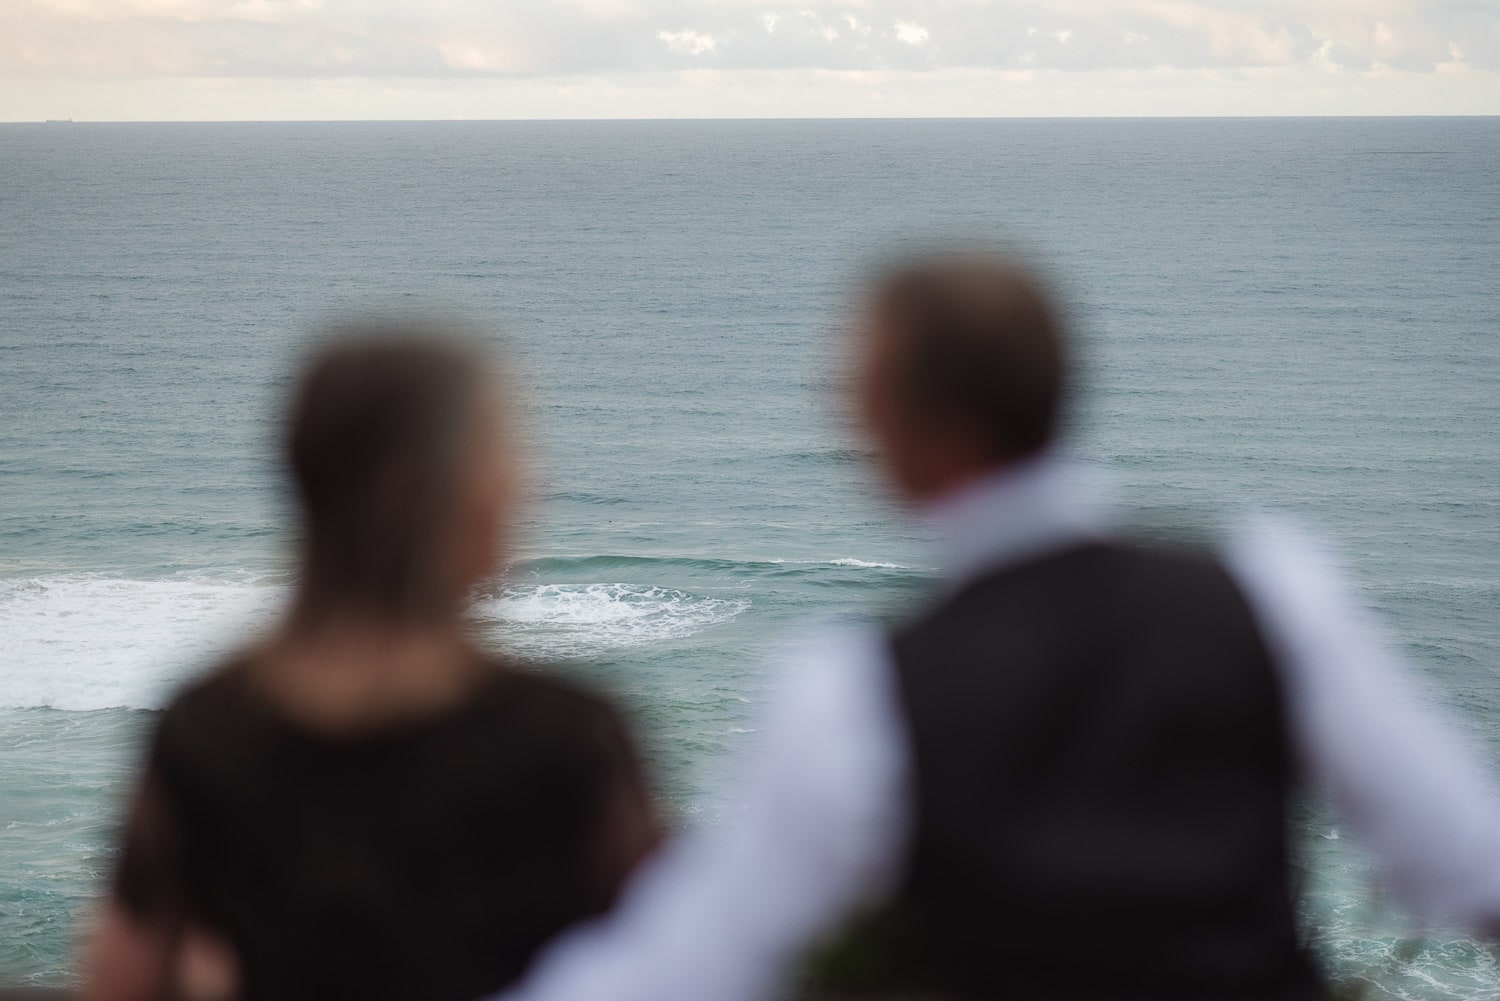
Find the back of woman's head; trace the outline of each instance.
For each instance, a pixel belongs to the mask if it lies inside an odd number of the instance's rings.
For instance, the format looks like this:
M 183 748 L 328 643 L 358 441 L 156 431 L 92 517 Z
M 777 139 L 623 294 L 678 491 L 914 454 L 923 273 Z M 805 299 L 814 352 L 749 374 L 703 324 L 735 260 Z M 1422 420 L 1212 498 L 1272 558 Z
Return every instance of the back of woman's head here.
M 475 343 L 413 323 L 380 322 L 338 327 L 306 366 L 293 399 L 286 437 L 287 458 L 303 516 L 302 615 L 320 616 L 339 609 L 377 615 L 389 621 L 419 619 L 444 610 L 454 599 L 445 567 L 447 524 L 481 425 L 481 404 L 491 368 Z

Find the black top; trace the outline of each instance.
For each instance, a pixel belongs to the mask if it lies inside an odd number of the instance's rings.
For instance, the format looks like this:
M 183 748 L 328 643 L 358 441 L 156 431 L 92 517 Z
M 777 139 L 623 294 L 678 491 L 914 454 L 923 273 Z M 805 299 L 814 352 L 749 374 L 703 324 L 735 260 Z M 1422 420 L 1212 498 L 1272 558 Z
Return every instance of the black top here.
M 1323 991 L 1297 944 L 1285 833 L 1287 793 L 1294 777 L 1278 681 L 1252 613 L 1230 576 L 1210 558 L 1101 542 L 1077 547 L 978 579 L 892 639 L 916 775 L 916 832 L 898 909 L 934 986 L 955 996 L 1050 998 L 1314 998 Z
M 607 909 L 623 876 L 605 844 L 608 808 L 621 793 L 643 796 L 633 751 L 616 717 L 604 702 L 565 683 L 500 667 L 469 698 L 441 714 L 352 737 L 319 736 L 290 721 L 248 685 L 243 668 L 231 667 L 193 685 L 177 698 L 160 721 L 117 875 L 116 896 L 130 911 L 172 928 L 186 921 L 223 934 L 239 953 L 243 999 L 407 999 L 471 1001 L 516 979 L 540 945 L 566 925 Z

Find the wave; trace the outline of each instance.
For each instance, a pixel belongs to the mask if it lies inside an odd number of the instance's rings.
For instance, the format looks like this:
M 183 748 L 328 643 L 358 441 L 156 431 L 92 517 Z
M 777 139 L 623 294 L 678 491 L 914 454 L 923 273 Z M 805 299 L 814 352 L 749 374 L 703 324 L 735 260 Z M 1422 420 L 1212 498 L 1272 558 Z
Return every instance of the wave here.
M 619 506 L 628 504 L 630 500 L 626 498 L 576 490 L 560 490 L 547 493 L 545 497 L 547 502 L 575 503 L 590 506 Z
M 286 580 L 240 573 L 144 580 L 94 574 L 71 574 L 0 581 L 0 635 L 7 639 L 0 661 L 0 709 L 51 708 L 70 711 L 159 708 L 179 685 L 269 625 L 289 596 Z M 473 610 L 493 641 L 523 657 L 568 659 L 596 655 L 615 649 L 678 640 L 732 619 L 751 607 L 749 596 L 714 597 L 649 583 L 520 583 L 477 598 Z
M 874 449 L 848 445 L 844 445 L 779 453 L 773 457 L 798 462 L 810 462 L 823 466 L 829 464 L 865 465 L 871 462 L 875 454 Z
M 785 575 L 789 569 L 804 568 L 814 571 L 819 568 L 837 567 L 841 568 L 897 571 L 925 576 L 929 571 L 897 563 L 846 557 L 823 559 L 788 559 L 772 558 L 749 560 L 736 560 L 708 557 L 659 557 L 620 555 L 590 555 L 567 557 L 544 557 L 518 560 L 511 565 L 512 575 L 544 575 L 550 573 L 587 573 L 599 571 L 642 570 L 690 570 L 717 574 L 742 575 L 764 574 Z
M 733 619 L 751 606 L 750 598 L 704 596 L 675 588 L 624 583 L 548 584 L 507 587 L 497 596 L 476 602 L 476 613 L 501 625 L 497 639 L 507 648 L 519 654 L 571 658 L 617 649 L 680 639 Z
M 286 585 L 253 578 L 132 580 L 100 575 L 75 574 L 0 582 L 0 635 L 6 636 L 6 649 L 0 664 L 0 708 L 51 708 L 80 711 L 113 708 L 156 708 L 185 679 L 266 624 L 285 599 Z
M 258 575 L 230 569 L 143 580 L 100 574 L 64 574 L 0 580 L 0 633 L 7 641 L 0 658 L 0 709 L 49 708 L 76 711 L 116 708 L 157 709 L 183 681 L 269 625 L 289 593 L 285 575 Z M 831 600 L 841 600 L 853 590 L 881 587 L 924 572 L 893 563 L 847 557 L 824 560 L 732 560 L 715 558 L 590 555 L 523 560 L 512 565 L 508 584 L 476 598 L 474 609 L 489 639 L 520 656 L 542 660 L 586 658 L 615 650 L 678 641 L 732 620 L 749 609 L 761 583 L 770 595 L 789 588 L 827 590 Z
M 516 560 L 509 566 L 509 575 L 513 578 L 518 575 L 533 576 L 553 573 L 586 574 L 599 571 L 678 570 L 693 570 L 715 572 L 731 571 L 748 566 L 736 561 L 712 558 L 635 556 L 627 555 L 584 555 L 539 557 Z

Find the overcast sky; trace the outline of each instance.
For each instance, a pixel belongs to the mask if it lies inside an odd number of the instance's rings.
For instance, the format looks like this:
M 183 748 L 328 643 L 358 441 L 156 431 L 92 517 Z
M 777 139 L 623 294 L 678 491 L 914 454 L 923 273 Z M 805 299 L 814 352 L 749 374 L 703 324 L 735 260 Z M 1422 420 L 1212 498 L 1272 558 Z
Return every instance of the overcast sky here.
M 0 0 L 0 120 L 363 119 L 441 118 L 1351 114 L 1500 114 L 1500 0 L 790 0 L 157 0 Z

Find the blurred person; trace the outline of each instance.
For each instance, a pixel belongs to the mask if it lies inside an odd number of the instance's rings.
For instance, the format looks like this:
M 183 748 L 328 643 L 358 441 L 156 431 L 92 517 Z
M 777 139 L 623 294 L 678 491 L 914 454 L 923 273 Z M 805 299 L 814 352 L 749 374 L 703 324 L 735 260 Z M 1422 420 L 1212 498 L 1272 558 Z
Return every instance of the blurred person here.
M 301 565 L 293 600 L 278 629 L 177 695 L 155 728 L 109 896 L 86 956 L 84 999 L 469 999 L 511 983 L 549 936 L 609 907 L 625 874 L 654 844 L 655 824 L 633 747 L 614 712 L 599 698 L 558 680 L 524 671 L 475 647 L 465 615 L 471 588 L 498 572 L 518 501 L 518 460 L 498 375 L 476 344 L 394 321 L 340 329 L 303 373 L 286 429 L 286 455 L 302 514 Z
M 859 419 L 893 492 L 933 529 L 944 578 L 919 613 L 897 628 L 847 627 L 806 638 L 782 664 L 787 682 L 733 795 L 743 806 L 731 822 L 668 847 L 641 868 L 611 915 L 560 938 L 503 1001 L 743 1001 L 774 996 L 807 946 L 860 917 L 876 993 L 949 998 L 1321 998 L 1327 988 L 1298 940 L 1288 842 L 1288 796 L 1304 778 L 1327 789 L 1383 864 L 1398 895 L 1423 919 L 1490 932 L 1500 927 L 1500 806 L 1488 777 L 1467 749 L 1424 710 L 1403 665 L 1308 532 L 1272 515 L 1246 516 L 1217 555 L 1142 544 L 1118 534 L 1056 442 L 1070 371 L 1067 337 L 1041 284 L 1023 268 L 994 256 L 936 255 L 890 271 L 875 287 L 855 325 L 851 370 Z

